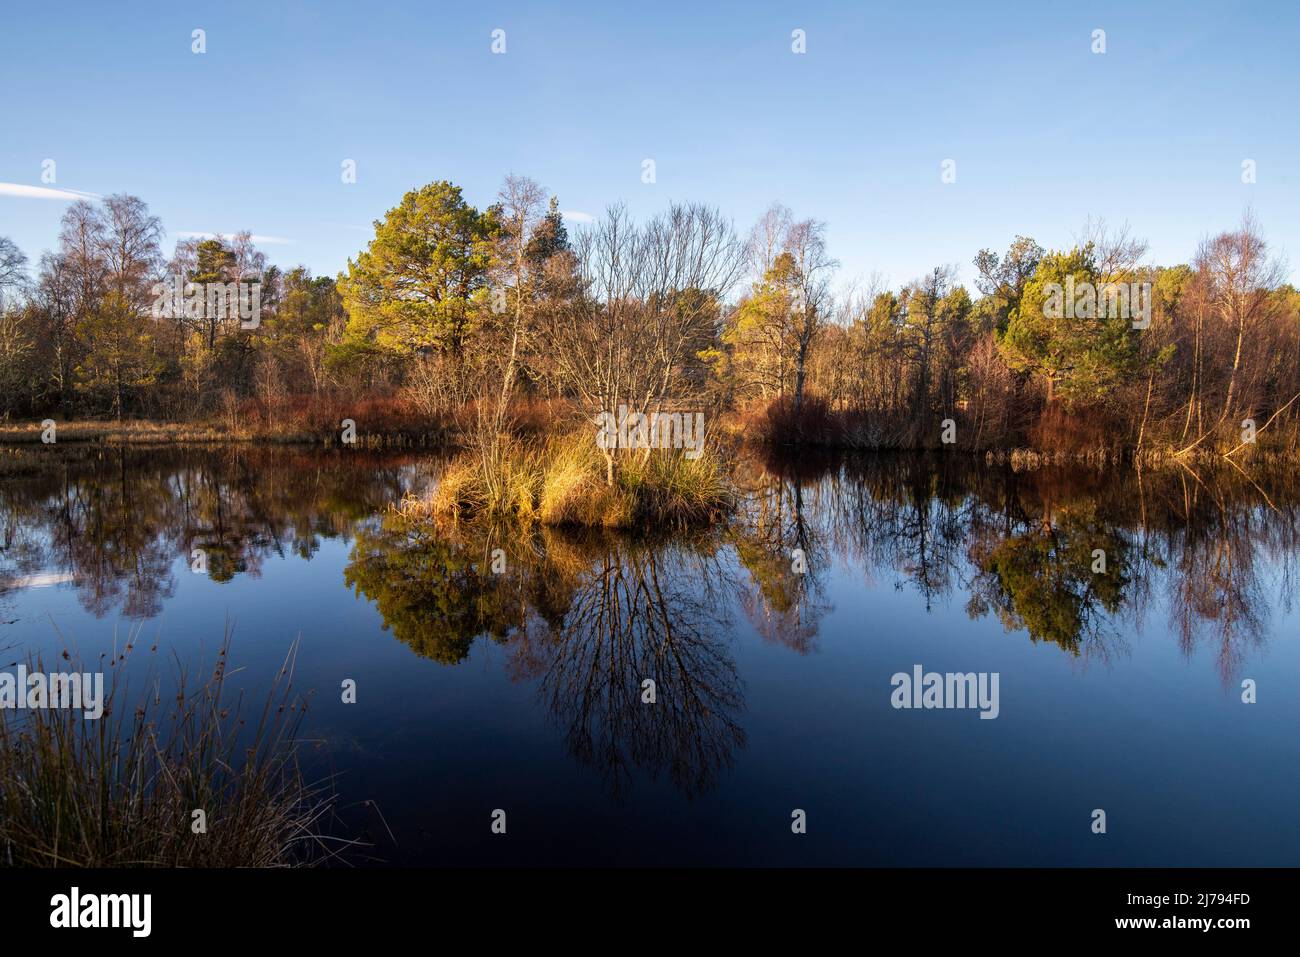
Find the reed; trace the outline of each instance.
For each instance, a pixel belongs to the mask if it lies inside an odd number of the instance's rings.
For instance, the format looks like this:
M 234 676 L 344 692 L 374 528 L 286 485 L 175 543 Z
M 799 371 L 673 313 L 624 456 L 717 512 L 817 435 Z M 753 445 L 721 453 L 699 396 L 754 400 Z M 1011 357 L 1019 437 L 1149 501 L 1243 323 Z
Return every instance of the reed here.
M 131 694 L 124 669 L 135 642 L 108 664 L 103 717 L 93 721 L 70 709 L 37 709 L 15 712 L 0 708 L 0 862 L 12 866 L 115 867 L 278 867 L 314 864 L 332 855 L 319 828 L 334 802 L 326 787 L 305 783 L 297 758 L 298 732 L 307 703 L 291 690 L 296 642 L 258 711 L 245 715 L 243 695 L 226 688 L 229 628 L 210 673 L 196 684 L 178 660 L 174 695 L 154 679 L 144 693 Z M 62 667 L 85 672 L 66 651 Z M 205 833 L 196 833 L 199 810 L 206 816 Z M 38 658 L 30 669 L 45 670 Z

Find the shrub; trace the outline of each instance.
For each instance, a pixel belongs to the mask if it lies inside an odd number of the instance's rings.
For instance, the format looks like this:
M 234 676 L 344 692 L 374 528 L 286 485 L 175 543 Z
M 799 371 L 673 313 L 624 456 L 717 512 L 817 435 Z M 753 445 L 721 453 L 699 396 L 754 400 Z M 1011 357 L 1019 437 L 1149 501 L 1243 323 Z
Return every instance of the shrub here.
M 840 430 L 827 401 L 814 393 L 806 393 L 797 410 L 792 396 L 784 395 L 771 400 L 766 406 L 745 416 L 746 437 L 764 444 L 836 444 Z

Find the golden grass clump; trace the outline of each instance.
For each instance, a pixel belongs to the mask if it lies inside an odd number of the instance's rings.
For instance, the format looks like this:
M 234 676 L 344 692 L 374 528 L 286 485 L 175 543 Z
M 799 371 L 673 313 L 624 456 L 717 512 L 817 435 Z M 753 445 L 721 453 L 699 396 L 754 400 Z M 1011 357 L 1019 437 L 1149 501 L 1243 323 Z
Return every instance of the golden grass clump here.
M 724 474 L 711 456 L 689 459 L 674 450 L 621 453 L 616 461 L 613 484 L 607 481 L 607 461 L 588 435 L 552 437 L 543 446 L 503 445 L 498 455 L 471 451 L 448 467 L 427 507 L 404 505 L 404 512 L 440 516 L 506 516 L 547 525 L 626 528 L 656 524 L 679 525 L 714 521 L 731 509 L 734 497 Z

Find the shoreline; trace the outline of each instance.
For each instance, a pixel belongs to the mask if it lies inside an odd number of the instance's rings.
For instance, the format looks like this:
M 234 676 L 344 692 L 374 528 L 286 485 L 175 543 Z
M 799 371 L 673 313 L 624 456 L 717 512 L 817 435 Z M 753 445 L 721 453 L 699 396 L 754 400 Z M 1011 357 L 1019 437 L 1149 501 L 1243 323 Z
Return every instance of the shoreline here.
M 0 447 L 25 447 L 49 444 L 90 445 L 189 445 L 212 444 L 315 445 L 330 447 L 341 445 L 334 433 L 309 432 L 277 433 L 258 431 L 232 432 L 224 427 L 200 423 L 181 423 L 152 420 L 125 420 L 121 422 L 98 420 L 60 422 L 56 421 L 56 443 L 43 443 L 41 423 L 31 423 L 0 425 Z M 446 430 L 435 430 L 424 432 L 405 430 L 358 432 L 357 447 L 429 446 L 454 448 L 456 443 L 445 440 Z
M 1272 466 L 1300 459 L 1300 449 L 1265 443 L 1229 457 L 1221 451 L 1201 448 L 1180 457 L 1175 446 L 1144 449 L 1140 456 L 1129 448 L 1048 449 L 1025 445 L 987 448 L 947 447 L 865 447 L 847 443 L 810 441 L 778 444 L 745 436 L 739 422 L 725 422 L 721 432 L 725 446 L 740 448 L 754 454 L 780 457 L 811 454 L 840 457 L 889 455 L 920 456 L 959 455 L 990 467 L 1030 472 L 1041 468 L 1132 469 L 1163 469 L 1183 465 L 1227 462 L 1239 466 L 1250 460 Z M 56 443 L 43 443 L 41 422 L 0 424 L 0 451 L 15 451 L 52 444 L 85 448 L 126 446 L 143 447 L 244 445 L 269 447 L 284 446 L 329 450 L 346 448 L 336 433 L 302 432 L 280 434 L 262 431 L 233 432 L 216 424 L 136 419 L 57 422 Z M 357 433 L 353 448 L 366 450 L 399 449 L 459 452 L 471 447 L 468 436 L 445 426 L 423 431 L 408 428 Z M 531 431 L 542 436 L 557 433 Z

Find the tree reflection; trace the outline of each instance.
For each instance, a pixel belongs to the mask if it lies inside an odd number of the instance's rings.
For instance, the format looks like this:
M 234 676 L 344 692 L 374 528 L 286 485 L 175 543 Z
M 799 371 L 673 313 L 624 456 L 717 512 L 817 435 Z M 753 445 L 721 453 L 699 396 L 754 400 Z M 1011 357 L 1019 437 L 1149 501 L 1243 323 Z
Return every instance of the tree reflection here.
M 440 534 L 432 525 L 392 512 L 373 528 L 360 528 L 344 576 L 355 593 L 374 602 L 386 628 L 418 654 L 447 665 L 467 659 L 475 637 L 484 636 L 500 640 L 525 622 L 527 605 L 519 575 L 524 566 L 518 561 L 506 561 L 504 573 L 492 573 L 490 535 L 476 547 L 462 538 Z
M 827 461 L 761 461 L 741 471 L 749 501 L 735 533 L 735 548 L 753 583 L 741 602 L 757 630 L 804 652 L 814 647 L 823 606 L 816 605 L 826 568 L 838 557 L 870 585 L 892 578 L 896 589 L 912 589 L 929 609 L 962 592 L 971 618 L 994 614 L 1006 628 L 1055 645 L 1074 657 L 1106 659 L 1124 650 L 1163 583 L 1174 631 L 1188 656 L 1200 645 L 1211 645 L 1225 683 L 1237 674 L 1248 649 L 1264 641 L 1270 604 L 1257 569 L 1262 548 L 1282 578 L 1275 603 L 1287 608 L 1295 559 L 1300 550 L 1300 504 L 1290 476 L 1221 468 L 1213 474 L 1076 470 L 1050 466 L 1026 473 L 982 465 L 971 458 L 881 455 L 870 458 L 849 456 Z M 791 575 L 785 555 L 797 544 L 812 558 L 809 576 Z
M 1096 515 L 1067 510 L 1054 521 L 1048 514 L 1037 528 L 993 540 L 982 538 L 972 542 L 971 554 L 976 570 L 967 607 L 969 615 L 978 618 L 992 609 L 1007 629 L 1025 630 L 1033 641 L 1049 641 L 1077 656 L 1083 644 L 1105 652 L 1107 645 L 1107 629 L 1114 630 L 1110 618 L 1121 610 L 1128 581 L 1130 545 L 1125 537 L 1097 520 Z
M 814 651 L 822 619 L 831 607 L 825 596 L 825 578 L 833 556 L 824 523 L 830 511 L 824 497 L 833 499 L 835 492 L 822 482 L 832 465 L 826 459 L 808 458 L 796 461 L 770 457 L 762 463 L 748 463 L 737 472 L 747 503 L 731 527 L 731 539 L 740 563 L 748 573 L 748 582 L 741 588 L 740 603 L 749 624 L 764 638 L 804 655 Z
M 1256 553 L 1261 546 L 1280 558 L 1285 581 L 1294 560 L 1297 544 L 1295 507 L 1282 511 L 1269 498 L 1265 509 L 1232 507 L 1212 484 L 1208 484 L 1195 470 L 1185 469 L 1192 482 L 1183 486 L 1181 525 L 1174 534 L 1179 546 L 1172 551 L 1168 590 L 1171 625 L 1185 653 L 1190 655 L 1200 643 L 1212 644 L 1221 676 L 1226 683 L 1234 680 L 1249 648 L 1262 644 L 1267 630 L 1267 602 L 1257 568 Z
M 448 664 L 465 659 L 478 635 L 511 644 L 513 668 L 542 682 L 553 713 L 564 718 L 574 750 L 615 778 L 637 765 L 673 768 L 669 744 L 695 726 L 700 750 L 672 776 L 696 789 L 738 740 L 732 717 L 740 704 L 723 646 L 731 608 L 761 637 L 802 654 L 816 654 L 835 574 L 914 593 L 927 611 L 956 597 L 973 617 L 995 616 L 1005 627 L 1084 659 L 1118 653 L 1158 605 L 1187 656 L 1208 648 L 1226 683 L 1268 634 L 1272 607 L 1288 608 L 1300 538 L 1300 490 L 1285 469 L 1185 465 L 1152 472 L 1039 469 L 1024 473 L 959 456 L 811 456 L 739 459 L 734 472 L 743 502 L 732 523 L 699 536 L 655 542 L 512 529 L 434 530 L 390 510 L 409 488 L 433 480 L 438 461 L 428 456 L 234 445 L 208 448 L 81 447 L 9 450 L 0 461 L 0 601 L 12 604 L 18 589 L 68 581 L 88 613 L 142 619 L 158 615 L 199 553 L 203 572 L 215 583 L 260 575 L 267 558 L 314 556 L 325 539 L 356 539 L 345 584 L 373 601 L 392 633 L 418 653 Z M 639 699 L 639 671 L 654 664 L 667 684 L 662 724 L 641 727 L 646 715 L 621 703 Z M 569 672 L 584 667 L 620 683 L 574 695 Z M 503 571 L 491 572 L 493 548 L 507 557 Z M 1105 555 L 1105 572 L 1093 571 L 1098 549 Z
M 476 638 L 509 643 L 509 671 L 514 679 L 535 681 L 544 708 L 562 726 L 569 751 L 581 762 L 596 769 L 614 795 L 624 794 L 638 768 L 654 776 L 665 773 L 680 790 L 693 796 L 710 788 L 746 739 L 737 717 L 744 705 L 741 684 L 729 647 L 729 610 L 734 584 L 723 569 L 712 536 L 658 543 L 613 536 L 538 529 L 526 532 L 470 524 L 440 527 L 392 513 L 374 529 L 359 534 L 345 577 L 358 592 L 373 600 L 394 635 L 418 653 L 448 665 L 466 659 Z
M 715 554 L 696 542 L 666 547 L 604 538 L 586 543 L 587 566 L 574 578 L 571 605 L 559 621 L 542 624 L 519 636 L 515 644 L 514 673 L 539 680 L 539 694 L 563 729 L 572 754 L 598 771 L 616 795 L 624 793 L 636 768 L 667 775 L 688 796 L 708 790 L 746 739 L 737 717 L 743 708 L 742 686 L 730 649 L 728 610 L 732 586 Z M 651 690 L 644 682 L 653 681 L 654 703 L 644 700 Z
M 195 549 L 200 549 L 207 576 L 218 583 L 259 573 L 264 558 L 291 550 L 305 558 L 314 553 L 322 538 L 349 536 L 354 522 L 397 498 L 416 476 L 412 458 L 365 454 L 339 456 L 304 450 L 235 446 L 216 449 L 74 446 L 67 450 L 16 450 L 4 463 L 6 474 L 0 485 L 0 594 L 39 571 L 71 581 L 83 608 L 99 618 L 116 611 L 129 618 L 144 619 L 158 615 L 177 587 L 177 573 L 189 574 Z

